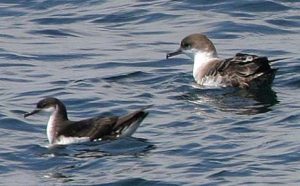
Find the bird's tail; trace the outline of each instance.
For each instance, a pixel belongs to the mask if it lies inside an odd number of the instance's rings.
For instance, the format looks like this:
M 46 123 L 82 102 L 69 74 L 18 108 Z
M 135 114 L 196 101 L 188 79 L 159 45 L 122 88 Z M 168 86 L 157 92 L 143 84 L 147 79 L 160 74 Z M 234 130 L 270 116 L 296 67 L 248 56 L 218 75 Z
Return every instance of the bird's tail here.
M 114 129 L 121 137 L 130 136 L 135 132 L 140 125 L 141 123 L 144 119 L 149 113 L 144 110 L 147 109 L 151 107 L 153 105 L 149 105 L 132 113 L 130 113 L 126 115 L 119 118 L 116 125 L 115 124 Z
M 288 58 L 279 58 L 275 59 L 269 60 L 270 63 L 283 60 L 290 59 Z

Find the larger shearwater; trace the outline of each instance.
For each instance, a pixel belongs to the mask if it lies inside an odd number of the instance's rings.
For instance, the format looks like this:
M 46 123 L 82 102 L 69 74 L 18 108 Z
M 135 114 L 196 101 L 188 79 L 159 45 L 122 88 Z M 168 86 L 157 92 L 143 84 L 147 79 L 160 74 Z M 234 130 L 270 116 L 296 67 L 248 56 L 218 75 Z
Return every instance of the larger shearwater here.
M 192 34 L 186 37 L 181 41 L 180 48 L 174 52 L 168 53 L 166 57 L 167 59 L 173 56 L 181 54 L 185 54 L 194 60 L 193 75 L 196 82 L 201 85 L 208 86 L 218 86 L 225 87 L 229 86 L 243 88 L 259 88 L 265 86 L 270 86 L 274 79 L 277 69 L 271 68 L 270 63 L 274 61 L 280 60 L 281 59 L 270 60 L 266 57 L 262 57 L 255 55 L 245 54 L 241 53 L 237 53 L 234 57 L 226 59 L 221 59 L 218 57 L 216 49 L 212 42 L 203 34 L 195 33 L 197 34 Z

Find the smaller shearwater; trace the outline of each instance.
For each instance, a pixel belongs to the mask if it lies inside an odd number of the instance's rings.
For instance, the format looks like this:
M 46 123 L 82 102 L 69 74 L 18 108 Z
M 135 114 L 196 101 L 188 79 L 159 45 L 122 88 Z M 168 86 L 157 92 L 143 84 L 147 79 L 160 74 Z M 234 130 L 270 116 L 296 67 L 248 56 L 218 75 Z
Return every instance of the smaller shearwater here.
M 263 86 L 270 86 L 275 76 L 277 69 L 271 68 L 270 62 L 281 60 L 280 59 L 270 60 L 266 57 L 262 57 L 254 55 L 238 53 L 233 57 L 228 59 L 221 59 L 218 57 L 216 49 L 212 42 L 203 34 L 191 34 L 183 39 L 181 42 L 180 47 L 177 51 L 169 53 L 166 56 L 167 60 L 170 57 L 181 54 L 185 54 L 190 57 L 194 60 L 193 75 L 196 82 L 201 85 L 208 86 L 218 86 L 225 87 L 229 86 L 243 88 L 259 88 Z
M 51 115 L 48 121 L 47 128 L 47 135 L 50 145 L 61 144 L 66 144 L 109 139 L 115 139 L 121 137 L 130 136 L 134 133 L 148 113 L 148 112 L 143 111 L 150 106 L 144 108 L 120 117 L 116 116 L 106 117 L 96 117 L 88 119 L 77 121 L 71 121 L 68 119 L 67 112 L 65 105 L 58 99 L 52 97 L 48 97 L 38 102 L 35 109 L 31 112 L 24 114 L 24 118 L 42 111 L 51 112 Z

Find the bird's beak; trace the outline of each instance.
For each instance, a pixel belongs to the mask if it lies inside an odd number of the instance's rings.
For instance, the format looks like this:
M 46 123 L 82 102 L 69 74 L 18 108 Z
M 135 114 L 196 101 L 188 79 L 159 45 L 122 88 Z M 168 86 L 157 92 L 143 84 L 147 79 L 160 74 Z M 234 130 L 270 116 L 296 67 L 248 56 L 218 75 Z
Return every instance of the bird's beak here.
M 174 52 L 167 53 L 166 58 L 167 59 L 173 56 L 178 55 L 183 53 L 181 48 L 180 48 Z
M 40 109 L 36 109 L 31 112 L 30 112 L 24 114 L 24 118 L 28 117 L 29 116 L 37 113 L 41 111 Z

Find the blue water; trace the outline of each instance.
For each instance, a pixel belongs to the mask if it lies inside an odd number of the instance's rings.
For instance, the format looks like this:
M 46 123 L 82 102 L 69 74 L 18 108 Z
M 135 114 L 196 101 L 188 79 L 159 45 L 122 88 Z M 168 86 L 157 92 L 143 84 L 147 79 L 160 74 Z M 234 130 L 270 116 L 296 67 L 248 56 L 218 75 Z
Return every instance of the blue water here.
M 1 72 L 0 155 L 0 185 L 181 185 L 296 185 L 300 183 L 300 56 L 300 0 L 253 0 L 235 1 L 186 0 L 182 1 L 161 0 L 147 1 L 143 0 L 121 1 L 89 0 L 30 0 L 26 1 L 2 0 L 0 4 L 0 60 Z M 279 69 L 271 90 L 261 90 L 254 92 L 232 89 L 208 89 L 196 87 L 192 75 L 192 61 L 183 55 L 165 61 L 165 54 L 178 48 L 180 41 L 185 35 L 200 32 L 207 34 L 215 44 L 220 56 L 227 58 L 238 52 L 245 52 L 267 56 L 271 59 L 280 58 L 288 58 L 282 61 L 274 62 L 273 66 Z M 53 96 L 61 99 L 67 104 L 70 119 L 77 120 L 101 114 L 124 114 L 146 105 L 153 104 L 150 113 L 133 137 L 114 141 L 73 145 L 62 147 L 48 148 L 46 133 L 47 116 L 41 115 L 24 120 L 23 113 L 34 108 L 37 101 L 46 96 Z

